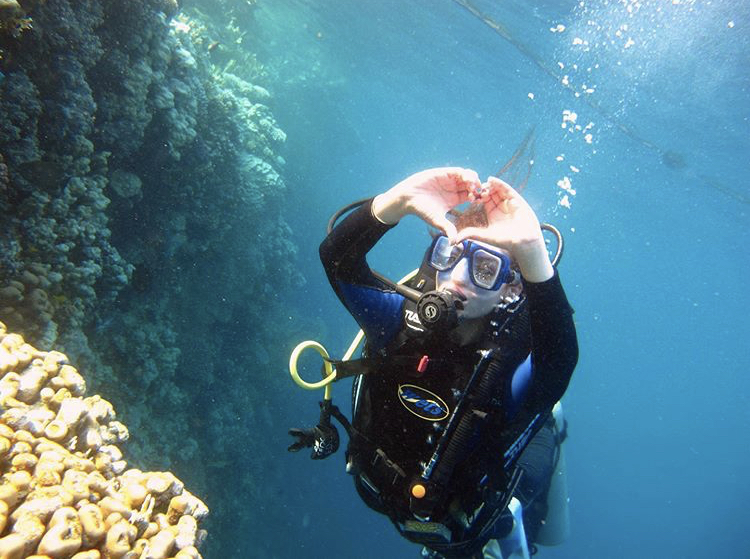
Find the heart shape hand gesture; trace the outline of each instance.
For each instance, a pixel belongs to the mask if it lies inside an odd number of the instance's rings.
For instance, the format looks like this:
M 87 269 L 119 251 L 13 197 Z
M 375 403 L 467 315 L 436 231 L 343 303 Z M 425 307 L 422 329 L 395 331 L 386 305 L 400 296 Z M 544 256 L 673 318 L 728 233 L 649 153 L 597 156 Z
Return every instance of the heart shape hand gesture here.
M 538 282 L 552 277 L 553 271 L 546 249 L 539 222 L 533 210 L 518 192 L 499 178 L 490 177 L 483 184 L 475 171 L 458 167 L 429 168 L 410 176 L 373 200 L 372 210 L 376 218 L 387 224 L 394 224 L 407 214 L 414 214 L 430 225 L 442 231 L 454 244 L 469 238 L 485 242 L 509 251 L 518 264 L 524 277 L 529 281 Z M 458 232 L 455 226 L 446 216 L 446 212 L 466 202 L 482 202 L 489 224 L 485 227 L 467 227 Z

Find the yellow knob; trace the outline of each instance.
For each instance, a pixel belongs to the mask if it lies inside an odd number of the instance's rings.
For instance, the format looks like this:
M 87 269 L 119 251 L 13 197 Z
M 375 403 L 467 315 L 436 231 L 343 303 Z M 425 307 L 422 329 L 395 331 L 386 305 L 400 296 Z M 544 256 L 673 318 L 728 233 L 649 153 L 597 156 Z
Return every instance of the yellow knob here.
M 411 491 L 413 497 L 419 499 L 423 498 L 426 494 L 426 488 L 421 484 L 414 484 L 416 485 L 412 486 Z

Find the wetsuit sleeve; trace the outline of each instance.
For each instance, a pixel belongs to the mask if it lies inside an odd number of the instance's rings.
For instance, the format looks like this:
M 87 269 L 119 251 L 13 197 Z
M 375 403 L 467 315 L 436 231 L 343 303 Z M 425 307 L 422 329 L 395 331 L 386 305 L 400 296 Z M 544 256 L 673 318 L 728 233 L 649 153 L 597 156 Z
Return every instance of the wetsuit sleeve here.
M 545 282 L 524 284 L 529 308 L 531 355 L 516 370 L 511 381 L 510 398 L 507 402 L 508 423 L 505 434 L 507 445 L 504 455 L 506 469 L 516 460 L 528 442 L 546 422 L 547 414 L 562 397 L 567 388 L 578 359 L 578 346 L 572 310 L 564 291 L 556 269 L 554 276 Z
M 537 410 L 551 409 L 557 401 L 561 399 L 567 388 L 578 359 L 578 345 L 575 327 L 573 320 L 573 310 L 568 301 L 556 269 L 554 276 L 545 282 L 525 284 L 530 313 L 531 348 L 532 374 L 528 405 Z
M 384 224 L 376 219 L 372 213 L 372 198 L 342 220 L 323 241 L 319 250 L 322 263 L 334 291 L 365 333 L 369 346 L 376 350 L 382 348 L 393 338 L 400 328 L 404 298 L 389 288 L 374 276 L 366 260 L 366 255 L 392 226 Z

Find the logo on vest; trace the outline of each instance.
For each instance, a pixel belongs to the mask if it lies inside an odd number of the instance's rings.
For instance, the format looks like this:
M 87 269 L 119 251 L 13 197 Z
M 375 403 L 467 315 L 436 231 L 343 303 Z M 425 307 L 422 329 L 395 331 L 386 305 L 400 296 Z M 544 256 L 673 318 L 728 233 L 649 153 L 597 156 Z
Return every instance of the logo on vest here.
M 417 312 L 408 309 L 404 311 L 406 326 L 414 330 L 420 331 L 424 331 L 424 330 L 418 316 Z
M 445 402 L 439 397 L 433 393 L 427 390 L 411 384 L 406 384 L 398 386 L 398 395 L 401 402 L 411 413 L 423 419 L 430 421 L 435 421 L 442 420 L 448 417 L 449 413 L 449 409 Z

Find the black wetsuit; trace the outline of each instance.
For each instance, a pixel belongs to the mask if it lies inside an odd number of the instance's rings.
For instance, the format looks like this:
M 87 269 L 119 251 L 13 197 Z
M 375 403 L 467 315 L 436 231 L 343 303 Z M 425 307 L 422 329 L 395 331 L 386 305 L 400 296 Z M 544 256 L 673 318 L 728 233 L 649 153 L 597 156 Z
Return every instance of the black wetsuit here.
M 366 384 L 357 413 L 366 417 L 377 433 L 377 444 L 397 467 L 407 472 L 418 471 L 418 461 L 430 456 L 432 440 L 424 435 L 431 429 L 430 414 L 410 407 L 407 391 L 413 387 L 433 397 L 427 398 L 437 415 L 455 405 L 457 390 L 461 390 L 477 363 L 478 349 L 499 348 L 503 351 L 506 382 L 498 390 L 498 402 L 502 403 L 502 438 L 498 440 L 504 454 L 506 469 L 518 463 L 527 475 L 517 491 L 524 506 L 540 501 L 539 496 L 546 493 L 551 474 L 554 443 L 551 439 L 550 411 L 566 390 L 577 361 L 578 349 L 572 314 L 556 270 L 553 278 L 541 283 L 524 283 L 525 300 L 515 316 L 499 314 L 488 318 L 485 336 L 473 343 L 461 346 L 451 341 L 450 336 L 426 337 L 415 318 L 414 305 L 375 278 L 366 261 L 366 254 L 392 226 L 382 224 L 373 216 L 370 200 L 344 219 L 321 244 L 320 256 L 333 289 L 366 334 L 368 354 L 383 357 L 383 372 L 366 374 L 362 382 Z M 403 354 L 428 357 L 426 371 L 415 372 L 416 362 L 404 361 Z M 434 287 L 434 273 L 427 287 Z M 389 362 L 389 356 L 402 356 Z

